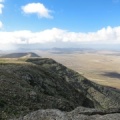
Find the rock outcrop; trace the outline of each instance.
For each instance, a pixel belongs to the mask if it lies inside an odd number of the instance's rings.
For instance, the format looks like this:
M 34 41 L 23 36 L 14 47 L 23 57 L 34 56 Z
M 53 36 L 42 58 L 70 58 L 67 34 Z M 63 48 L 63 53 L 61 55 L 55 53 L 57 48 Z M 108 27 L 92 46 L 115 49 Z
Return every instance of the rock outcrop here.
M 70 112 L 63 112 L 59 110 L 49 110 L 51 109 L 43 110 L 39 110 L 26 115 L 27 116 L 22 117 L 18 119 L 11 119 L 14 120 L 119 120 L 120 116 L 120 109 L 114 109 L 100 110 L 87 108 L 81 107 L 79 107 L 74 110 Z

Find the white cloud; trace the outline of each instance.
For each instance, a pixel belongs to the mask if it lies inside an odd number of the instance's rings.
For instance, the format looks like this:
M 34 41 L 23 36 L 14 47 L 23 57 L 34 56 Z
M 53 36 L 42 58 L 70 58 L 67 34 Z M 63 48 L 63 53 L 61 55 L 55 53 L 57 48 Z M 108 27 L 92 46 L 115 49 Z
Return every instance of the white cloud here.
M 2 14 L 2 10 L 4 7 L 4 5 L 2 4 L 0 4 L 0 14 Z
M 22 6 L 22 9 L 24 13 L 29 14 L 36 14 L 41 17 L 50 18 L 52 18 L 51 14 L 50 16 L 51 10 L 47 9 L 42 3 L 30 3 L 24 6 Z
M 4 0 L 0 0 L 0 2 L 4 2 Z
M 3 25 L 1 21 L 0 22 L 0 30 L 3 26 Z
M 21 44 L 30 43 L 28 44 L 37 43 L 50 43 L 48 42 L 54 43 L 63 42 L 63 43 L 67 42 L 72 43 L 105 43 L 120 43 L 120 26 L 112 28 L 113 27 L 102 28 L 102 29 L 95 32 L 84 33 L 78 32 L 71 32 L 64 30 L 56 28 L 48 29 L 43 31 L 37 32 L 33 32 L 26 30 L 10 32 L 0 32 L 0 44 L 4 43 L 4 44 L 8 43 L 13 44 Z

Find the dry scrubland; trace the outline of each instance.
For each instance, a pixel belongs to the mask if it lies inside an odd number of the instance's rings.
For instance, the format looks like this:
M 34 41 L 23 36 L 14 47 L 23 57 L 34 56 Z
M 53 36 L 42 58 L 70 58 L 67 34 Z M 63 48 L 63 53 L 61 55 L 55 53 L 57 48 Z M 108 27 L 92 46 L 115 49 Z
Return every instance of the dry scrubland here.
M 68 67 L 78 72 L 86 77 L 91 80 L 97 83 L 108 86 L 114 87 L 120 89 L 120 56 L 119 52 L 103 51 L 97 51 L 93 53 L 87 52 L 82 53 L 76 52 L 68 54 L 64 54 L 64 53 L 61 54 L 53 53 L 53 51 L 36 51 L 40 56 L 45 57 L 52 58 L 58 62 L 59 62 Z

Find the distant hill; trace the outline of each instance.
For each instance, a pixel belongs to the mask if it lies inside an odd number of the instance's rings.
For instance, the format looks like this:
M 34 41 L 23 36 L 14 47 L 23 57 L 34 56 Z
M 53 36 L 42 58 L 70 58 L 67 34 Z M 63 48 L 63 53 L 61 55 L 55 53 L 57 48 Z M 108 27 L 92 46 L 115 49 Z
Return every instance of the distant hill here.
M 41 57 L 36 54 L 31 52 L 27 52 L 29 53 L 13 53 L 1 56 L 0 58 L 26 58 L 37 57 Z
M 97 50 L 90 48 L 53 48 L 49 50 L 51 51 L 50 52 L 54 54 L 68 54 L 77 53 L 81 53 L 82 54 L 87 52 L 88 53 L 95 53 Z

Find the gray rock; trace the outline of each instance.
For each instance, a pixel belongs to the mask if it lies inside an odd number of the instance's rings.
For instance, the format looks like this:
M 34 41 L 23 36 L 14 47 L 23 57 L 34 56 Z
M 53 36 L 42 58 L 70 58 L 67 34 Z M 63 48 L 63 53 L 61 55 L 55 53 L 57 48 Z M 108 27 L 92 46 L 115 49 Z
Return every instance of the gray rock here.
M 120 111 L 116 109 L 110 110 L 105 110 L 103 111 L 95 109 L 85 108 L 83 107 L 79 107 L 74 110 L 70 112 L 62 112 L 59 110 L 54 110 L 50 109 L 44 110 L 39 110 L 26 115 L 26 116 L 16 119 L 11 119 L 14 120 L 120 120 L 120 113 L 119 113 Z

